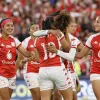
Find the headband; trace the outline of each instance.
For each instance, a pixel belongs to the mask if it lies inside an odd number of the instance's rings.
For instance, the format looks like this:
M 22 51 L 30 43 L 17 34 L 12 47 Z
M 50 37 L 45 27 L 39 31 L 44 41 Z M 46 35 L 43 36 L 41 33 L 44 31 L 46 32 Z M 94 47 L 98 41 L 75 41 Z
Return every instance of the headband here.
M 4 19 L 1 23 L 1 27 L 3 27 L 6 23 L 11 22 L 13 21 L 10 19 Z

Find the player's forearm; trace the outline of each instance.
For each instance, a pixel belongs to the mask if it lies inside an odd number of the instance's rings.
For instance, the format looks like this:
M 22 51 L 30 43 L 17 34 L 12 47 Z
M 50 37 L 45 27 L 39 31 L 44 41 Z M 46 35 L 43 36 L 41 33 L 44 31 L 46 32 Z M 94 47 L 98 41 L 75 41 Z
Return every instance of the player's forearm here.
M 16 61 L 15 67 L 16 65 L 16 71 L 17 71 L 20 65 L 20 61 L 22 60 L 18 59 Z
M 68 53 L 58 50 L 57 55 L 58 55 L 63 58 L 70 61 L 73 61 L 76 53 L 76 49 L 75 48 L 71 48 L 69 52 L 70 53 Z
M 41 31 L 37 31 L 33 33 L 33 36 L 37 36 L 36 37 L 48 35 L 48 30 L 39 30 Z

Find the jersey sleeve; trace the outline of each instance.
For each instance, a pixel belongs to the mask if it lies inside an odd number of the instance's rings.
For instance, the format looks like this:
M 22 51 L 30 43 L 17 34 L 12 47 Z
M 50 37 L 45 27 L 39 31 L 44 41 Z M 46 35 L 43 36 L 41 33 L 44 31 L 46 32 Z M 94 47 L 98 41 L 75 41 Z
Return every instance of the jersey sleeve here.
M 72 41 L 71 42 L 71 47 L 73 48 L 77 48 L 78 46 L 81 42 L 76 38 Z
M 26 50 L 28 43 L 28 41 L 24 40 L 23 42 L 22 40 L 22 45 Z
M 75 37 L 75 40 L 77 41 L 77 45 L 78 47 L 81 43 L 79 39 Z
M 17 49 L 21 44 L 21 43 L 18 39 L 14 37 L 15 42 L 16 46 Z
M 91 41 L 93 37 L 93 35 L 89 37 L 85 44 L 86 47 L 91 48 L 92 48 Z

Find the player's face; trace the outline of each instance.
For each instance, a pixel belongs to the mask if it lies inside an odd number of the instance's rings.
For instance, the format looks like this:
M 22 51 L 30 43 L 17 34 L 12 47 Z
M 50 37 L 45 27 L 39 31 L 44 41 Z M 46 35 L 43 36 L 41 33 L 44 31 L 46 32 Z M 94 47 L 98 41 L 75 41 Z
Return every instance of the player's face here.
M 7 23 L 2 27 L 2 31 L 8 35 L 12 35 L 14 32 L 14 27 L 13 22 L 9 22 Z
M 69 33 L 73 34 L 76 30 L 77 26 L 77 24 L 73 22 L 71 23 L 70 23 L 69 27 L 67 29 L 68 33 Z
M 35 24 L 31 26 L 30 29 L 30 34 L 31 36 L 34 32 L 39 30 L 39 25 Z
M 100 31 L 100 17 L 97 17 L 95 23 L 94 22 L 95 31 Z

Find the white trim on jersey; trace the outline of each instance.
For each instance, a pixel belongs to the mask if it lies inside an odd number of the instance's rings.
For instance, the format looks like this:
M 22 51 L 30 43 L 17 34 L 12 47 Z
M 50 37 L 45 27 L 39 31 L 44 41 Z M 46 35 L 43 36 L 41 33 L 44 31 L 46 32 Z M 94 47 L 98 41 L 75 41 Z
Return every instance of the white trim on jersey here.
M 29 41 L 31 38 L 31 36 L 28 37 L 24 40 L 22 42 L 22 46 L 26 49 L 28 46 Z
M 13 38 L 15 42 L 15 44 L 13 42 L 12 45 L 17 45 L 16 46 L 16 48 L 20 46 L 21 42 L 15 37 L 11 35 L 8 36 L 12 38 Z M 1 34 L 1 36 L 2 36 L 2 35 Z
M 98 34 L 91 35 L 88 39 L 85 44 L 87 47 L 92 48 L 91 42 L 93 38 L 99 35 L 100 35 L 100 33 L 96 33 Z M 96 40 L 95 43 L 97 42 Z
M 81 43 L 79 39 L 69 33 L 68 33 L 70 41 L 73 39 L 75 39 L 76 42 L 77 40 L 77 46 Z

